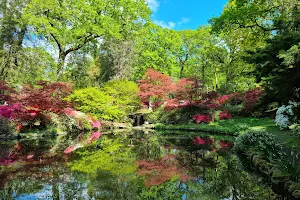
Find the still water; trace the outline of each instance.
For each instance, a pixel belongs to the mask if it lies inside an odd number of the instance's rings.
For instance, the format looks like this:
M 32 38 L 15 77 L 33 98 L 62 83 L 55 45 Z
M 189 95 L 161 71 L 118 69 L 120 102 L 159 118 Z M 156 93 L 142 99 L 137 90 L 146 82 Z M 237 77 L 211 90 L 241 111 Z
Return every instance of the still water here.
M 277 199 L 285 199 L 274 193 L 267 181 L 253 172 L 246 170 L 239 159 L 232 151 L 235 138 L 217 135 L 197 134 L 193 136 L 183 136 L 171 134 L 165 135 L 155 132 L 115 132 L 102 134 L 98 140 L 94 141 L 89 140 L 91 133 L 86 133 L 79 136 L 60 136 L 52 138 L 30 138 L 12 141 L 0 141 L 0 199 L 7 200 L 11 199 L 20 200 L 51 199 L 59 200 L 70 199 L 101 199 L 105 200 L 118 199 L 131 200 L 140 199 L 171 200 L 175 199 L 182 200 L 196 199 L 207 200 L 235 200 L 252 199 L 256 200 Z

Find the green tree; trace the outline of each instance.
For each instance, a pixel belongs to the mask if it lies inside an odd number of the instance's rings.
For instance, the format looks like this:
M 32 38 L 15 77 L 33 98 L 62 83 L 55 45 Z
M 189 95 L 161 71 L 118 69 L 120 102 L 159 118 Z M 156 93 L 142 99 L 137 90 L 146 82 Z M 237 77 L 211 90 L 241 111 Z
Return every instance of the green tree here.
M 34 28 L 35 32 L 31 33 L 33 34 L 42 35 L 52 44 L 57 48 L 58 54 L 58 59 L 57 78 L 59 81 L 64 70 L 66 57 L 71 53 L 76 51 L 82 48 L 91 42 L 106 37 L 110 38 L 110 37 L 119 39 L 127 36 L 139 28 L 148 18 L 150 13 L 149 9 L 143 0 L 124 0 L 120 1 L 106 0 L 105 1 L 99 0 L 92 1 L 82 0 L 64 0 L 60 1 L 44 0 L 32 0 L 30 4 L 26 8 L 23 17 L 24 21 Z
M 20 51 L 22 50 L 22 44 L 27 31 L 27 27 L 25 23 L 24 23 L 19 20 L 23 14 L 22 10 L 27 4 L 30 0 L 2 0 L 0 7 L 0 66 L 0 79 L 5 80 L 10 78 L 8 74 L 9 72 L 19 66 Z
M 101 50 L 97 58 L 96 64 L 98 67 L 100 72 L 99 81 L 104 82 L 111 80 L 120 80 L 125 79 L 129 80 L 131 78 L 133 70 L 133 64 L 136 58 L 135 42 L 131 40 L 110 40 L 103 42 L 101 46 Z
M 247 56 L 249 64 L 255 64 L 254 73 L 257 79 L 257 82 L 262 84 L 266 89 L 268 101 L 276 101 L 283 103 L 296 98 L 295 91 L 300 87 L 299 82 L 299 53 L 298 48 L 299 42 L 299 18 L 300 2 L 295 0 L 277 0 L 271 1 L 263 0 L 259 1 L 241 0 L 230 1 L 220 17 L 212 19 L 213 26 L 213 30 L 219 33 L 225 31 L 236 29 L 248 32 L 247 41 L 249 37 L 255 42 L 255 37 L 259 41 L 266 39 L 266 45 L 253 45 L 258 50 L 250 49 L 252 56 Z
M 138 87 L 135 83 L 130 81 L 121 80 L 119 81 L 110 81 L 104 84 L 103 84 L 101 88 L 93 87 L 89 87 L 84 89 L 80 89 L 76 90 L 67 98 L 68 100 L 76 103 L 77 109 L 83 112 L 90 113 L 94 115 L 100 119 L 124 122 L 128 120 L 127 118 L 129 114 L 133 112 L 139 105 L 138 96 L 137 98 Z
M 138 80 L 142 78 L 148 68 L 152 68 L 164 74 L 169 75 L 175 77 L 179 77 L 179 72 L 176 61 L 176 54 L 180 49 L 180 37 L 176 31 L 163 28 L 152 23 L 148 23 L 144 28 L 140 30 L 136 40 L 136 46 L 137 58 L 134 64 L 134 71 L 132 79 L 134 80 Z

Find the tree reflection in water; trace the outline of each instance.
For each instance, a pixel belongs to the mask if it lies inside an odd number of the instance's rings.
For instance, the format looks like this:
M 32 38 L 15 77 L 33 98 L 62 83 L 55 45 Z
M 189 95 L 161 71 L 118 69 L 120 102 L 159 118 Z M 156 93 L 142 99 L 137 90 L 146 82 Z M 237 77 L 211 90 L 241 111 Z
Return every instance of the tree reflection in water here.
M 215 136 L 184 137 L 176 136 L 162 136 L 156 133 L 144 134 L 140 133 L 126 133 L 102 135 L 97 141 L 67 155 L 63 153 L 65 148 L 76 143 L 76 139 L 65 138 L 31 142 L 24 144 L 20 143 L 23 149 L 19 156 L 27 156 L 29 152 L 38 156 L 41 160 L 27 159 L 16 160 L 15 164 L 0 167 L 1 184 L 0 195 L 4 199 L 17 199 L 21 197 L 36 197 L 47 196 L 51 199 L 171 199 L 212 199 L 258 199 L 274 199 L 278 198 L 272 191 L 268 185 L 264 185 L 262 179 L 244 170 L 239 160 L 231 151 L 234 139 L 229 137 Z M 7 148 L 14 148 L 13 144 L 7 142 Z

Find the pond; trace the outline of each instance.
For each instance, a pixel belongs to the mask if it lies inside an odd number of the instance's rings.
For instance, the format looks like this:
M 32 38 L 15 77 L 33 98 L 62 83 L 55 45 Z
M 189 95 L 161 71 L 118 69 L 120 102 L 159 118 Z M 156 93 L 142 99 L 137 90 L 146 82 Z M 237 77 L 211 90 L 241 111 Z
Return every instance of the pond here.
M 165 135 L 155 132 L 143 132 L 139 131 L 129 132 L 118 132 L 102 134 L 100 138 L 93 142 L 86 142 L 91 136 L 88 132 L 79 136 L 59 136 L 52 138 L 28 138 L 12 141 L 0 141 L 0 199 L 14 199 L 18 200 L 41 199 L 126 199 L 130 200 L 139 199 L 155 199 L 168 200 L 177 199 L 181 200 L 190 199 L 224 200 L 249 199 L 261 200 L 272 199 L 285 199 L 274 192 L 268 182 L 253 172 L 245 169 L 238 157 L 231 151 L 234 144 L 234 138 L 226 136 L 201 134 L 195 136 L 175 135 L 169 134 Z

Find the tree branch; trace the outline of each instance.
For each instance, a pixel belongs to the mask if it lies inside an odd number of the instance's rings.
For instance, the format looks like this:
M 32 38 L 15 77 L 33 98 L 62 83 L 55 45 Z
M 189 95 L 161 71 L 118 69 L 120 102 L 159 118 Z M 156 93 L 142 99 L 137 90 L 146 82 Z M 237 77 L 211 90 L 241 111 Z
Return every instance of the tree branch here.
M 64 54 L 66 55 L 70 53 L 71 52 L 76 51 L 80 49 L 86 44 L 94 39 L 101 37 L 97 35 L 93 35 L 91 34 L 87 36 L 86 36 L 83 42 L 84 43 L 79 44 L 76 46 L 65 51 Z

